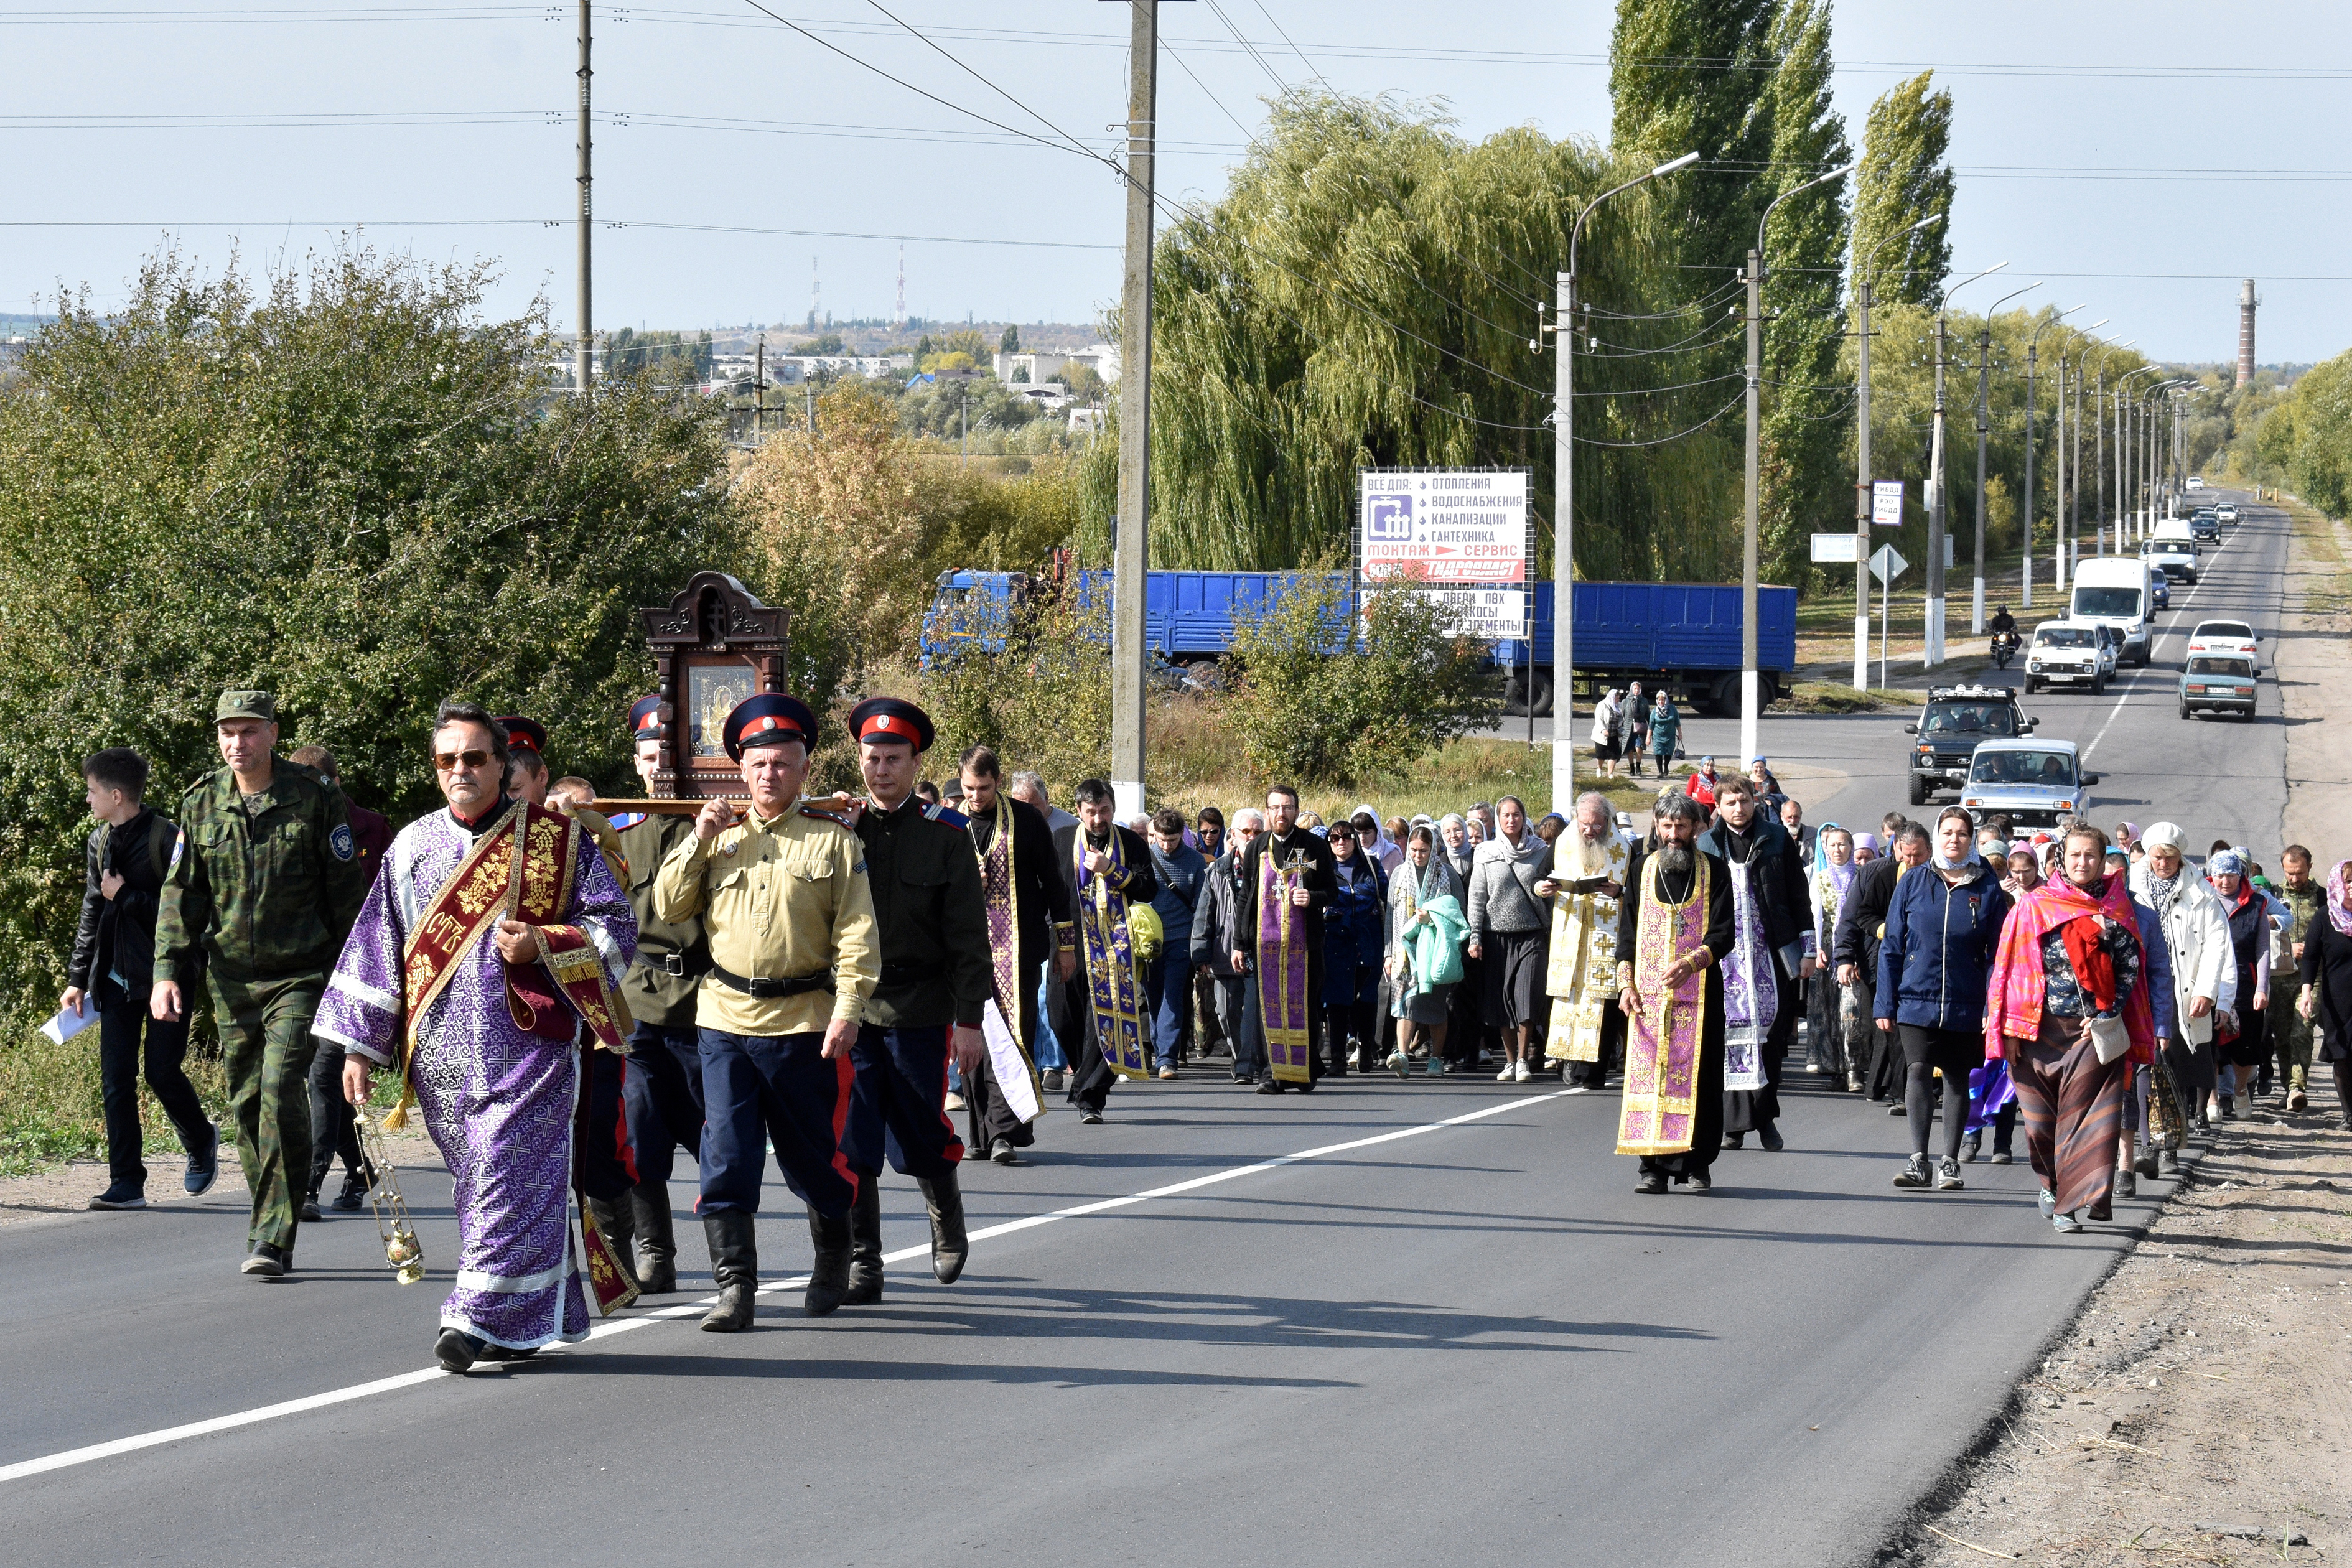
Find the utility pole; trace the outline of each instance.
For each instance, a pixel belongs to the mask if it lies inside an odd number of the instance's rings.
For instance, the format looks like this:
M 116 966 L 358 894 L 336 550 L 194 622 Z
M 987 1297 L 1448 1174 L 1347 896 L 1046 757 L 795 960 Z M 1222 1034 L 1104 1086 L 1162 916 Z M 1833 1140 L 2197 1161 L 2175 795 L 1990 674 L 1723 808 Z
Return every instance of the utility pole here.
M 1874 500 L 1871 456 L 1870 395 L 1871 380 L 1870 361 L 1871 335 L 1869 314 L 1874 286 L 1865 276 L 1857 288 L 1858 312 L 1857 447 L 1854 654 L 1853 684 L 1857 689 L 1867 689 L 1869 557 Z
M 2023 492 L 2024 508 L 2021 549 L 2021 604 L 2023 607 L 2032 607 L 2033 565 L 2032 552 L 2036 505 L 2035 475 L 2037 334 L 2029 341 L 2028 367 L 2028 392 Z
M 1741 717 L 1739 766 L 1744 770 L 1759 751 L 1759 633 L 1760 415 L 1759 399 L 1762 258 L 1760 224 L 1759 247 L 1749 250 L 1746 273 L 1747 300 L 1746 429 L 1745 450 L 1745 509 L 1742 563 L 1742 637 Z
M 2068 589 L 2073 566 L 2079 561 L 2079 541 L 2082 493 L 2081 476 L 2084 374 L 2084 356 L 2078 355 L 2074 363 L 2072 453 L 2069 471 L 2072 517 L 2069 531 L 2069 546 L 2063 556 L 2058 589 L 2059 603 L 2063 605 L 2070 603 Z
M 1985 623 L 1985 594 L 1984 556 L 1986 517 L 1986 486 L 1989 427 L 1990 322 L 1991 318 L 1990 310 L 1979 334 L 1979 380 L 1976 407 L 1977 458 L 1974 516 L 1974 558 L 1971 635 L 1983 635 Z
M 1157 0 L 1131 0 L 1130 69 L 1120 384 L 1122 437 L 1118 458 L 1118 500 L 1113 560 L 1111 779 L 1120 820 L 1140 814 L 1145 808 L 1146 597 L 1148 590 L 1150 405 L 1151 364 L 1152 246 L 1156 122 Z
M 1929 525 L 1927 578 L 1924 608 L 1924 665 L 1930 669 L 1942 663 L 1942 633 L 1946 582 L 1944 563 L 1946 544 L 1946 446 L 1947 426 L 1946 372 L 1948 342 L 1947 317 L 1941 310 L 1937 317 L 1933 418 L 1930 461 Z
M 2105 395 L 2104 389 L 2104 355 L 2094 385 L 2093 412 L 2095 441 L 2095 527 L 2097 537 L 2096 554 L 2105 554 L 2106 470 L 2105 455 Z
M 577 74 L 578 123 L 576 151 L 577 171 L 577 264 L 578 324 L 574 357 L 575 390 L 583 397 L 591 392 L 593 356 L 592 343 L 592 138 L 591 134 L 592 30 L 590 0 L 580 0 L 578 17 L 578 58 Z
M 755 448 L 761 444 L 764 432 L 765 392 L 768 385 L 764 367 L 765 337 L 763 332 L 758 336 L 755 351 L 755 416 L 753 443 Z

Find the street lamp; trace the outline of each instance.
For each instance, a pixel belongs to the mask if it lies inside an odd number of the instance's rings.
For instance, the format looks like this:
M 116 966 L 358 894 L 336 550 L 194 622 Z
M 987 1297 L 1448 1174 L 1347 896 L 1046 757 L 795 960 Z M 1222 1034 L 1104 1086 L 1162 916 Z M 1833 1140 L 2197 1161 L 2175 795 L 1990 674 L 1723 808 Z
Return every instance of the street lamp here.
M 1555 519 L 1552 796 L 1555 807 L 1573 813 L 1573 508 L 1572 467 L 1574 404 L 1572 384 L 1573 310 L 1577 250 L 1583 225 L 1596 208 L 1612 196 L 1696 163 L 1701 155 L 1694 151 L 1656 166 L 1645 174 L 1605 191 L 1586 205 L 1571 226 L 1568 269 L 1557 275 L 1557 319 L 1551 327 L 1560 349 L 1556 363 L 1555 463 L 1556 474 Z M 1528 698 L 1531 711 L 1534 701 L 1534 644 L 1529 636 Z
M 1990 323 L 2000 305 L 2042 286 L 2040 281 L 1999 299 L 1988 310 L 1979 335 L 1979 382 L 1976 411 L 1976 426 L 1978 440 L 1976 485 L 1971 635 L 1983 634 L 1985 596 L 1984 555 L 1986 516 L 1985 492 L 1989 428 L 1989 408 Z
M 2088 305 L 2086 301 L 2046 318 L 2029 338 L 2024 483 L 2024 509 L 2021 558 L 2021 604 L 2028 608 L 2032 605 L 2033 571 L 2032 554 L 2035 500 L 2036 374 L 2039 338 L 2042 331 Z M 2060 408 L 2062 421 L 2060 491 L 2063 495 L 2063 378 Z
M 2056 498 L 2055 587 L 2063 604 L 2071 563 L 2079 553 L 2082 489 L 2080 479 L 2082 436 L 2082 394 L 2086 350 L 2078 346 L 2074 362 L 2074 408 L 2071 422 L 2066 416 L 2066 355 L 2060 354 L 2059 415 L 2063 481 Z M 2078 342 L 2112 320 L 2105 318 L 2074 333 Z
M 1857 165 L 1851 163 L 1818 175 L 1782 193 L 1768 205 L 1759 219 L 1756 247 L 1748 254 L 1747 268 L 1747 323 L 1745 515 L 1743 544 L 1743 658 L 1741 685 L 1741 756 L 1743 767 L 1759 753 L 1759 633 L 1760 416 L 1760 362 L 1761 289 L 1767 226 L 1773 211 L 1792 195 L 1845 175 Z
M 1927 584 L 1924 612 L 1924 665 L 1932 669 L 1944 659 L 1946 512 L 1946 382 L 1948 300 L 1959 289 L 2007 268 L 2006 260 L 1976 273 L 1946 289 L 1938 304 L 1934 373 L 1934 405 L 1931 443 Z
M 2095 530 L 2098 542 L 2097 554 L 2106 554 L 2105 484 L 2105 435 L 2104 369 L 2105 358 L 2111 354 L 2133 347 L 2137 340 L 2112 342 L 2097 340 L 2102 345 L 2099 351 L 2099 368 L 2095 374 L 2092 407 L 2092 423 L 2095 438 L 2094 465 Z M 2076 558 L 2079 563 L 2079 537 L 2076 542 Z
M 1935 214 L 1882 238 L 1856 267 L 1858 370 L 1857 374 L 1856 598 L 1853 685 L 1858 690 L 1867 689 L 1869 626 L 1868 586 L 1873 505 L 1870 407 L 1871 375 L 1870 360 L 1871 331 L 1869 317 L 1873 298 L 1875 262 L 1880 253 L 1895 239 L 1906 239 L 1938 220 Z
M 2116 395 L 2117 455 L 2116 547 L 2119 555 L 2134 527 L 2127 498 L 2137 500 L 2126 488 L 2134 477 L 2126 416 L 2125 385 L 2138 374 L 2160 374 L 2160 367 L 2147 363 L 2119 377 Z

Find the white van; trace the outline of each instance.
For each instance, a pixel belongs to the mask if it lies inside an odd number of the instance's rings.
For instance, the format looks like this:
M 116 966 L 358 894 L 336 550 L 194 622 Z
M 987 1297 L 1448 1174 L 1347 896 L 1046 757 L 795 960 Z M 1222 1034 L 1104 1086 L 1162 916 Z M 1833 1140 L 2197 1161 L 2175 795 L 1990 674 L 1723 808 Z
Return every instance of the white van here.
M 2069 613 L 2070 620 L 2105 624 L 2114 628 L 2122 640 L 2122 660 L 2145 667 L 2150 662 L 2152 609 L 2147 563 L 2137 555 L 2086 558 L 2078 563 Z

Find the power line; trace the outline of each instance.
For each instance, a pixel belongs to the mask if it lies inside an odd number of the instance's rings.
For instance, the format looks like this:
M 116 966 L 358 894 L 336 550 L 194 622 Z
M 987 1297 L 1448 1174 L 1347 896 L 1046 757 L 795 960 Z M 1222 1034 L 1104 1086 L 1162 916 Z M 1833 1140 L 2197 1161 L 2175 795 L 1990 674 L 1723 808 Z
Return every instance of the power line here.
M 1649 440 L 1627 441 L 1610 441 L 1579 437 L 1573 437 L 1577 445 L 1617 448 L 1635 448 L 1659 446 L 1685 437 L 1713 424 L 1741 405 L 1745 396 L 1744 391 L 1706 419 L 1669 436 Z
M 252 220 L 0 220 L 0 229 L 103 228 L 138 228 L 160 230 L 195 228 L 240 229 L 313 228 L 502 227 L 557 227 L 578 221 L 574 218 L 470 218 L 301 220 L 280 216 Z M 1083 242 L 824 230 L 597 217 L 596 222 L 606 228 L 895 241 L 923 243 L 1118 251 L 1118 245 Z

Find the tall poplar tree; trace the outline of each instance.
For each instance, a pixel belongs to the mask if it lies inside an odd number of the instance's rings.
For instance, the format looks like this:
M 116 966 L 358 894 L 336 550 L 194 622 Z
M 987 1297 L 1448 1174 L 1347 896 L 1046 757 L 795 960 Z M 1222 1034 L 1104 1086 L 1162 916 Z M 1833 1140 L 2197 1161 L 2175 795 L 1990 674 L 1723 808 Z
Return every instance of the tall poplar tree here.
M 1949 221 L 1956 181 L 1948 159 L 1953 105 L 1949 92 L 1933 89 L 1930 71 L 1894 87 L 1873 104 L 1866 122 L 1853 222 L 1853 258 L 1856 267 L 1874 269 L 1875 300 L 1930 306 L 1937 300 L 1950 266 Z M 1914 236 L 1894 238 L 1924 217 L 1934 220 Z
M 1850 377 L 1841 378 L 1842 260 L 1847 242 L 1844 176 L 1792 195 L 1774 211 L 1767 237 L 1759 519 L 1764 575 L 1770 581 L 1802 585 L 1810 573 L 1809 533 L 1832 529 L 1851 514 L 1851 478 L 1844 473 L 1843 413 L 1851 406 Z M 1791 191 L 1852 157 L 1843 119 L 1832 104 L 1830 0 L 1783 0 L 1772 19 L 1768 42 L 1778 62 L 1764 100 L 1770 133 L 1770 181 L 1773 193 Z

